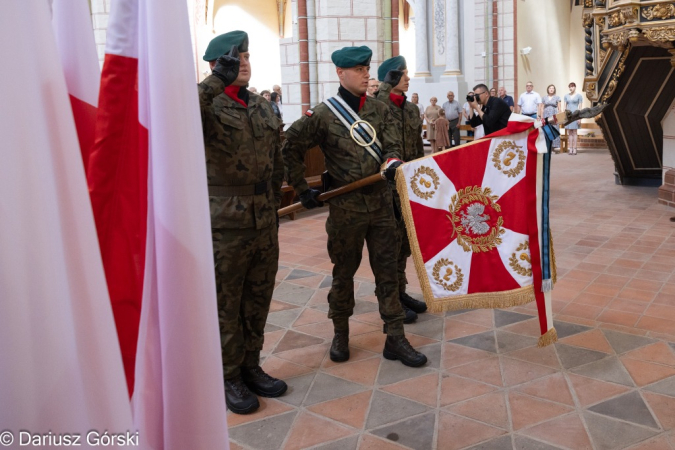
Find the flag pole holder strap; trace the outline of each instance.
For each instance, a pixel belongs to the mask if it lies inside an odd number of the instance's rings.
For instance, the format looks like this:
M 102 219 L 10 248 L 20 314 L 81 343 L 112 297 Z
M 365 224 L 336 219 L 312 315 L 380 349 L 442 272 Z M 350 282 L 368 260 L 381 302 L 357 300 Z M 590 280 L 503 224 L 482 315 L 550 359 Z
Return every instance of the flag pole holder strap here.
M 364 120 L 357 120 L 351 125 L 350 130 L 350 134 L 352 138 L 359 146 L 364 147 L 368 147 L 375 143 L 377 136 L 376 131 L 372 125 L 368 122 Z M 371 142 L 366 143 L 362 143 L 355 137 L 354 132 L 355 127 L 362 123 L 371 129 L 373 134 Z

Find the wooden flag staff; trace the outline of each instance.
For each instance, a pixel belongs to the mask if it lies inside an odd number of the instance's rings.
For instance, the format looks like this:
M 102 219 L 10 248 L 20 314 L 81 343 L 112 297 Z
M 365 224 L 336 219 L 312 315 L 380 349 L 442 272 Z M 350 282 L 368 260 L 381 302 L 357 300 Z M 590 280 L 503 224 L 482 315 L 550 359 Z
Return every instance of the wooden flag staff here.
M 360 188 L 366 186 L 370 185 L 383 180 L 382 173 L 378 173 L 349 184 L 323 193 L 318 196 L 316 200 L 324 201 L 337 196 L 342 195 Z M 299 202 L 278 210 L 278 216 L 281 217 L 300 210 L 303 208 L 302 204 Z

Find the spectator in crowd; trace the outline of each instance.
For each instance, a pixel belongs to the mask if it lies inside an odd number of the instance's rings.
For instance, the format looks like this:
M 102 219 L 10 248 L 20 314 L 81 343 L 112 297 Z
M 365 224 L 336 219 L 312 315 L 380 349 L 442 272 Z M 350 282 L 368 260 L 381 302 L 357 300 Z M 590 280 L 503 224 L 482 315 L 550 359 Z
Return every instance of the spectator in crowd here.
M 283 116 L 283 99 L 281 91 L 281 87 L 278 85 L 274 85 L 273 88 L 273 92 L 275 92 L 278 94 L 279 98 L 277 105 L 281 115 Z
M 552 84 L 547 87 L 547 94 L 542 101 L 543 111 L 542 118 L 546 119 L 547 118 L 551 117 L 560 112 L 561 106 L 561 101 L 560 97 L 556 95 L 556 87 Z M 561 138 L 557 137 L 552 144 L 552 148 L 560 148 L 560 139 Z M 559 125 L 550 125 L 552 126 L 559 130 Z
M 472 126 L 476 126 L 482 124 L 484 128 L 485 135 L 489 135 L 506 127 L 510 116 L 511 112 L 507 104 L 501 99 L 497 97 L 490 97 L 488 87 L 484 84 L 478 84 L 473 88 L 474 96 L 474 101 L 470 103 L 475 114 L 471 121 Z
M 368 87 L 366 93 L 369 97 L 375 97 L 375 93 L 379 88 L 379 81 L 375 78 L 370 78 L 368 83 Z
M 420 113 L 420 117 L 423 121 L 424 119 L 424 114 L 425 110 L 424 106 L 420 103 L 419 102 L 419 96 L 417 93 L 413 93 L 411 97 L 411 102 L 416 105 L 419 109 Z
M 496 97 L 497 95 L 497 90 L 495 88 L 491 88 L 489 92 L 490 92 L 490 96 L 492 97 Z
M 271 101 L 271 95 L 269 90 L 264 90 L 259 94 L 263 97 L 268 101 Z
M 278 85 L 274 85 L 272 89 L 273 91 L 274 92 L 278 94 L 279 99 L 279 103 L 282 103 L 282 98 L 281 87 Z
M 435 103 L 437 103 L 437 97 L 431 97 L 430 102 L 430 106 L 427 107 L 425 111 L 425 117 L 427 124 L 427 140 L 429 140 L 431 146 L 432 152 L 436 150 L 435 123 L 439 116 L 439 110 L 443 109 Z
M 282 119 L 282 114 L 280 108 L 281 97 L 276 91 L 271 93 L 270 97 L 271 101 L 271 105 L 275 115 L 280 119 Z
M 464 125 L 470 125 L 470 120 L 474 113 L 467 99 L 462 108 L 463 110 Z M 467 135 L 470 136 L 474 136 L 474 133 L 473 128 L 471 131 L 467 131 Z M 474 95 L 472 91 L 467 94 L 467 97 L 472 96 Z
M 248 88 L 249 92 L 258 94 L 257 88 L 253 87 L 250 87 Z
M 518 104 L 518 113 L 534 118 L 540 118 L 543 111 L 541 96 L 533 90 L 533 83 L 529 80 L 526 84 L 526 91 L 520 96 Z
M 438 112 L 439 116 L 435 123 L 436 144 L 435 148 L 432 146 L 432 153 L 443 150 L 447 148 L 452 146 L 450 140 L 449 135 L 449 131 L 450 123 L 445 117 L 445 112 L 442 107 Z
M 564 109 L 572 112 L 581 108 L 583 101 L 583 97 L 578 93 L 576 93 L 576 84 L 572 82 L 568 85 L 570 93 L 564 96 Z M 579 120 L 564 126 L 568 133 L 569 145 L 569 155 L 577 155 L 577 139 L 578 141 L 577 131 L 580 127 L 580 122 Z
M 459 145 L 460 133 L 459 126 L 461 122 L 463 111 L 458 101 L 454 97 L 454 92 L 450 91 L 447 94 L 448 101 L 444 103 L 442 107 L 444 111 L 445 118 L 449 124 L 450 135 L 452 136 L 452 142 L 450 142 L 448 146 Z M 440 142 L 436 144 L 440 146 Z
M 500 87 L 498 93 L 499 98 L 500 98 L 506 102 L 512 112 L 514 111 L 514 100 L 512 96 L 508 95 L 507 94 L 505 87 Z

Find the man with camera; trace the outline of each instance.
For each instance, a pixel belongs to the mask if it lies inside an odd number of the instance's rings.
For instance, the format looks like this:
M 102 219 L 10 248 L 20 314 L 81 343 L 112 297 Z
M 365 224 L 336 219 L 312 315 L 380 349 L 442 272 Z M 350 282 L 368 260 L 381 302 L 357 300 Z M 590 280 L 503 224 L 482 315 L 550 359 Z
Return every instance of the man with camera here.
M 506 128 L 511 112 L 510 108 L 507 103 L 498 97 L 490 96 L 489 89 L 485 84 L 478 84 L 473 89 L 473 95 L 467 95 L 467 101 L 475 113 L 471 118 L 470 124 L 474 128 L 482 124 L 486 135 L 493 133 L 502 129 Z

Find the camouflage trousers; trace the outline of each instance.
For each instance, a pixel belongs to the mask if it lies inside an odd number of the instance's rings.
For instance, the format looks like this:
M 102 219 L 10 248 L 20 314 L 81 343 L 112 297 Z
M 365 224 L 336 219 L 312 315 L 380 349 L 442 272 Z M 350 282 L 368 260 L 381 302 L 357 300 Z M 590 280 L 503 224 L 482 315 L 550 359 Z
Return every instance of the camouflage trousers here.
M 214 253 L 218 311 L 221 339 L 222 359 L 224 378 L 228 379 L 239 375 L 241 367 L 252 367 L 258 365 L 264 339 L 264 331 L 275 283 L 275 278 L 278 268 L 279 246 L 276 224 L 259 230 L 253 228 L 241 229 L 212 229 Z
M 398 235 L 400 244 L 399 249 L 397 265 L 398 271 L 398 281 L 399 293 L 404 294 L 406 291 L 406 287 L 408 283 L 406 273 L 407 260 L 412 254 L 407 232 L 405 222 L 402 218 L 397 222 L 398 230 Z
M 332 319 L 336 330 L 348 330 L 348 318 L 352 315 L 355 304 L 354 285 L 354 276 L 361 264 L 364 240 L 368 249 L 371 268 L 374 274 L 376 286 L 375 293 L 378 300 L 380 313 L 384 319 L 386 332 L 390 335 L 404 335 L 403 323 L 404 315 L 399 299 L 397 265 L 398 244 L 397 229 L 392 207 L 385 207 L 372 212 L 354 212 L 330 205 L 326 228 L 328 236 L 328 252 L 334 266 L 332 286 L 328 295 L 329 309 L 328 317 Z

